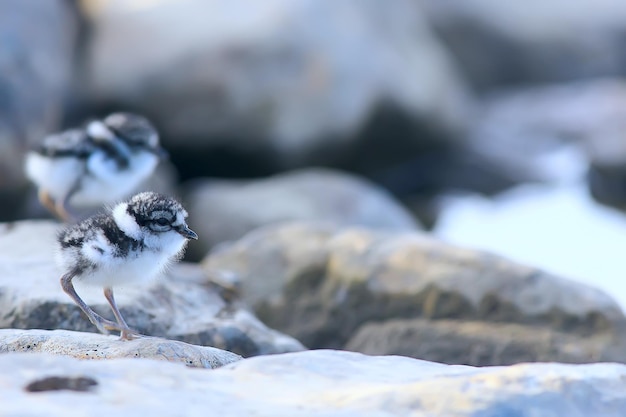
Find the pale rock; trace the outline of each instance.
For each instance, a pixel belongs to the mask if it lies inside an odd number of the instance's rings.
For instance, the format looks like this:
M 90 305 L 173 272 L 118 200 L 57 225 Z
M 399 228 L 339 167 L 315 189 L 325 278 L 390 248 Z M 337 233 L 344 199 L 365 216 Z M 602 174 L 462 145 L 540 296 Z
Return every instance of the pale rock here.
M 209 368 L 213 369 L 241 359 L 238 355 L 217 348 L 191 345 L 183 342 L 153 337 L 142 337 L 132 340 L 120 340 L 116 336 L 61 330 L 34 330 L 0 329 L 0 354 L 15 352 L 35 352 L 74 357 L 78 359 L 95 359 L 99 360 L 123 358 L 137 358 L 159 360 L 182 363 L 190 367 Z
M 309 351 L 245 359 L 214 370 L 199 370 L 161 361 L 121 359 L 102 361 L 87 361 L 37 354 L 0 354 L 0 405 L 0 416 L 56 416 L 89 415 L 94 417 L 118 415 L 165 415 L 206 416 L 208 412 L 215 415 L 242 416 L 386 416 L 406 415 L 472 417 L 480 416 L 603 417 L 623 417 L 626 406 L 626 365 L 616 364 L 567 365 L 555 363 L 480 368 L 445 365 L 401 357 L 372 357 L 342 351 Z

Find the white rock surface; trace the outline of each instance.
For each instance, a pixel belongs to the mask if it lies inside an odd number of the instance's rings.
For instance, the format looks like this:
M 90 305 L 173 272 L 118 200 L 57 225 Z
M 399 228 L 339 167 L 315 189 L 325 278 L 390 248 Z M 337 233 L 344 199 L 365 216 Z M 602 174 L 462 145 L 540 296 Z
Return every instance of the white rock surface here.
M 84 359 L 142 358 L 184 363 L 187 367 L 216 368 L 241 359 L 239 355 L 216 348 L 192 345 L 182 342 L 153 337 L 142 337 L 130 341 L 122 340 L 115 336 L 62 330 L 40 330 L 0 329 L 0 353 L 21 352 L 37 352 L 68 356 Z
M 88 415 L 93 417 L 123 415 L 170 415 L 201 416 L 211 415 L 244 416 L 405 416 L 463 416 L 623 417 L 626 406 L 626 365 L 608 363 L 587 365 L 537 364 L 479 368 L 444 365 L 401 357 L 372 357 L 340 351 L 309 351 L 246 359 L 215 370 L 196 370 L 176 364 L 144 360 L 81 361 L 71 358 L 34 354 L 0 354 L 0 416 L 59 416 Z M 47 383 L 50 390 L 66 379 L 84 378 L 94 384 L 87 392 L 70 391 L 28 392 L 25 387 L 49 377 L 57 377 L 57 383 Z

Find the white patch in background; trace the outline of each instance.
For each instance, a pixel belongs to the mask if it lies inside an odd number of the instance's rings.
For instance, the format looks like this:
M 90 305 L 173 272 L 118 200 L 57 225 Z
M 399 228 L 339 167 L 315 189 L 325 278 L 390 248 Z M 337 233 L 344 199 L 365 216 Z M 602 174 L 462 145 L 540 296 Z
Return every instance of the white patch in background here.
M 522 263 L 539 267 L 549 272 L 603 289 L 621 304 L 622 308 L 626 308 L 626 216 L 617 211 L 595 203 L 589 194 L 586 186 L 581 180 L 572 184 L 550 185 L 524 185 L 490 199 L 477 196 L 450 198 L 444 203 L 434 234 L 443 240 L 463 246 L 490 251 Z

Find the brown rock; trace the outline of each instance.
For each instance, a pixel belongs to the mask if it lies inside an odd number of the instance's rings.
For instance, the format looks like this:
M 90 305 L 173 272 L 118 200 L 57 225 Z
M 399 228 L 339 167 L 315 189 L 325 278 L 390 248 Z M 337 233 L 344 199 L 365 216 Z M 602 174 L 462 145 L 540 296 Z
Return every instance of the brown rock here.
M 576 363 L 605 362 L 626 362 L 625 341 L 605 334 L 584 338 L 542 326 L 455 320 L 395 319 L 377 323 L 372 321 L 360 327 L 346 344 L 345 349 L 373 355 L 401 355 L 443 363 L 479 366 L 508 365 L 525 362 L 553 362 Z
M 236 243 L 224 246 L 207 257 L 202 264 L 208 270 L 228 270 L 240 276 L 243 294 L 264 322 L 297 338 L 311 348 L 343 346 L 360 326 L 367 322 L 401 318 L 449 319 L 540 325 L 547 328 L 584 337 L 593 334 L 618 332 L 625 321 L 622 311 L 615 301 L 600 290 L 483 252 L 449 245 L 420 232 L 386 232 L 355 228 L 343 228 L 301 223 L 293 223 L 264 228 L 251 233 Z

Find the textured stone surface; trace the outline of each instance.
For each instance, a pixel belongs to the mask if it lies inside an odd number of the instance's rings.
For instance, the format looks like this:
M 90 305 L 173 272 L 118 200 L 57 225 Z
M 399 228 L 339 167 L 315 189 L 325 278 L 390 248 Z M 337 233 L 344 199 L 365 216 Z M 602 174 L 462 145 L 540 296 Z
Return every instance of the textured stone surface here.
M 133 4 L 123 1 L 86 1 L 94 31 L 89 46 L 87 64 L 91 95 L 103 100 L 139 109 L 158 121 L 167 147 L 175 151 L 220 148 L 249 155 L 264 152 L 265 158 L 257 159 L 256 163 L 291 167 L 310 159 L 333 160 L 334 152 L 358 138 L 357 134 L 380 104 L 417 125 L 450 134 L 464 128 L 468 114 L 468 94 L 447 53 L 434 36 L 412 0 L 396 0 L 393 9 L 379 2 L 350 0 L 339 3 L 332 0 L 272 0 L 257 4 L 241 1 L 163 0 L 142 4 L 140 12 Z M 385 141 L 420 142 L 427 136 L 417 134 L 387 136 Z M 389 128 L 404 128 L 401 124 L 392 122 Z
M 445 365 L 399 357 L 370 357 L 353 353 L 333 351 L 309 351 L 282 355 L 273 355 L 242 360 L 215 370 L 190 369 L 177 364 L 144 360 L 81 361 L 71 358 L 45 356 L 38 354 L 16 354 L 0 355 L 0 405 L 0 416 L 63 416 L 82 415 L 99 416 L 148 414 L 166 415 L 206 416 L 209 409 L 212 414 L 234 416 L 395 416 L 400 415 L 474 417 L 480 416 L 603 417 L 622 417 L 626 406 L 626 366 L 611 363 L 587 365 L 540 364 L 479 368 Z M 87 392 L 77 392 L 76 385 L 67 381 L 90 381 Z M 29 392 L 37 386 L 40 392 Z
M 129 326 L 147 335 L 179 340 L 194 344 L 211 346 L 235 352 L 244 356 L 300 350 L 302 346 L 296 340 L 268 328 L 252 314 L 237 304 L 224 300 L 214 288 L 200 283 L 205 277 L 199 266 L 192 264 L 177 264 L 163 277 L 146 286 L 119 287 L 115 290 L 116 300 Z M 20 328 L 63 329 L 96 332 L 95 327 L 83 316 L 78 307 L 62 290 L 59 281 L 61 274 L 54 262 L 54 238 L 58 225 L 54 223 L 26 221 L 0 225 L 0 328 Z M 106 317 L 112 318 L 112 314 L 100 289 L 82 285 L 78 281 L 75 286 L 82 299 L 96 311 Z
M 0 354 L 15 352 L 35 352 L 74 357 L 80 359 L 99 359 L 136 358 L 160 360 L 183 363 L 188 366 L 213 369 L 241 359 L 241 357 L 230 352 L 210 347 L 196 346 L 181 342 L 152 337 L 142 337 L 130 341 L 120 340 L 116 336 L 61 330 L 34 330 L 0 329 Z
M 420 0 L 429 20 L 454 54 L 461 67 L 475 85 L 481 88 L 523 83 L 561 81 L 590 77 L 625 74 L 623 49 L 626 44 L 623 34 L 626 29 L 626 4 L 620 0 L 599 0 L 592 3 L 582 0 L 554 0 L 547 3 L 541 0 L 511 3 L 494 0 Z
M 249 181 L 206 180 L 196 182 L 190 186 L 185 199 L 190 216 L 190 226 L 204 238 L 189 249 L 194 258 L 200 259 L 216 244 L 241 238 L 247 233 L 261 226 L 285 221 L 302 220 L 323 221 L 340 225 L 362 225 L 376 229 L 411 230 L 418 228 L 418 224 L 412 215 L 397 202 L 383 189 L 361 178 L 339 171 L 324 169 L 308 169 L 290 172 L 265 179 Z
M 360 327 L 346 344 L 345 349 L 373 355 L 401 355 L 438 362 L 476 366 L 505 365 L 527 362 L 561 362 L 570 363 L 615 362 L 626 363 L 625 340 L 618 335 L 601 334 L 584 338 L 540 326 L 486 322 L 453 320 L 397 319 L 367 323 Z
M 449 245 L 419 232 L 391 232 L 373 231 L 362 228 L 342 228 L 302 223 L 293 223 L 256 230 L 232 245 L 225 245 L 212 253 L 203 261 L 204 267 L 211 270 L 229 270 L 240 276 L 243 295 L 254 307 L 260 318 L 269 325 L 296 337 L 309 347 L 341 347 L 364 322 L 399 318 L 456 319 L 538 325 L 578 335 L 619 332 L 625 321 L 623 313 L 614 300 L 600 290 L 483 252 Z

